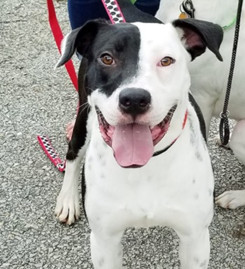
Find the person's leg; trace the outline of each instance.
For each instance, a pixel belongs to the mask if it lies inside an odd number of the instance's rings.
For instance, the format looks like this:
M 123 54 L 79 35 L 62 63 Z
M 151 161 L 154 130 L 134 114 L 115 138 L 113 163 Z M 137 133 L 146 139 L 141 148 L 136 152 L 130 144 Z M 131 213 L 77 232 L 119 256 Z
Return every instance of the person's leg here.
M 81 26 L 88 20 L 94 19 L 101 18 L 109 19 L 101 0 L 68 0 L 68 10 L 70 22 L 72 29 L 73 29 L 77 28 Z
M 135 4 L 136 7 L 142 11 L 148 13 L 152 15 L 155 15 L 159 7 L 160 0 L 137 0 Z
M 102 0 L 68 0 L 68 10 L 70 22 L 72 29 L 74 29 L 83 25 L 87 20 L 99 18 L 104 18 L 109 19 L 107 14 L 101 1 Z M 141 10 L 141 11 L 154 15 L 158 9 L 160 0 L 137 0 L 135 4 L 135 6 Z

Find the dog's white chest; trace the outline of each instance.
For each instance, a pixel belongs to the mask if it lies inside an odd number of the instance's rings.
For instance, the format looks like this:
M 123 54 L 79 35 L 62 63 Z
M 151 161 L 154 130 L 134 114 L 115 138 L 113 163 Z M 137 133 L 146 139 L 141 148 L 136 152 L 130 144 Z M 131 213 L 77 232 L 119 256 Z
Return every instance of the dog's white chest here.
M 208 152 L 204 146 L 191 145 L 191 142 L 183 143 L 189 135 L 187 130 L 173 148 L 167 152 L 152 158 L 146 166 L 139 168 L 121 168 L 116 162 L 113 156 L 112 151 L 102 140 L 99 133 L 92 134 L 92 139 L 88 150 L 85 169 L 87 189 L 86 206 L 86 210 L 91 210 L 90 215 L 101 218 L 109 226 L 113 224 L 124 229 L 131 226 L 142 227 L 146 227 L 160 225 L 173 227 L 178 230 L 184 230 L 189 229 L 195 223 L 197 216 L 200 221 L 206 218 L 209 222 L 212 216 L 213 184 L 212 170 L 209 161 Z

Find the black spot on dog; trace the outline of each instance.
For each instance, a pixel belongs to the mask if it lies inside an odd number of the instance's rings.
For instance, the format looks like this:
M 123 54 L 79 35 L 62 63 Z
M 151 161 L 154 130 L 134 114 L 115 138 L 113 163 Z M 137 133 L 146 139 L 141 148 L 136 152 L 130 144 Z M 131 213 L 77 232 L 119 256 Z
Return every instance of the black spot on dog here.
M 103 158 L 103 154 L 99 153 L 98 154 L 98 159 L 101 161 Z
M 199 160 L 201 163 L 203 160 L 203 159 L 200 153 L 198 153 L 200 152 L 196 150 L 195 155 L 198 161 Z

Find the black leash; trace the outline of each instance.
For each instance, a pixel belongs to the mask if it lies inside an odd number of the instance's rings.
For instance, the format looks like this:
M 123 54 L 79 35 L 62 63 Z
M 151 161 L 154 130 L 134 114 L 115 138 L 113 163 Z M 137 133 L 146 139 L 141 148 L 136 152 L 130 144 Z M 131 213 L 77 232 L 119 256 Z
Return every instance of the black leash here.
M 231 89 L 233 76 L 234 72 L 236 56 L 238 43 L 240 27 L 240 23 L 242 10 L 243 0 L 239 0 L 238 4 L 236 22 L 234 37 L 233 47 L 231 60 L 230 69 L 227 86 L 227 89 L 224 104 L 223 111 L 220 115 L 221 121 L 220 119 L 220 124 L 219 128 L 221 144 L 224 146 L 228 144 L 230 135 L 229 120 L 229 114 L 228 107 Z

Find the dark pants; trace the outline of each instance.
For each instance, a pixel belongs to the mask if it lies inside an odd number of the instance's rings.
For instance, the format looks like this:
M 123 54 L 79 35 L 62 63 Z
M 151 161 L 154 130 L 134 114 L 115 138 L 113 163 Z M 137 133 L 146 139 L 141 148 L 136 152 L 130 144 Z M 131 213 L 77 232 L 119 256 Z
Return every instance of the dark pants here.
M 74 29 L 81 26 L 88 20 L 99 18 L 102 18 L 109 19 L 107 14 L 101 1 L 102 0 L 68 0 L 68 10 L 70 22 L 72 29 Z M 138 0 L 135 4 L 136 7 L 145 12 L 154 15 L 158 9 L 160 0 Z

